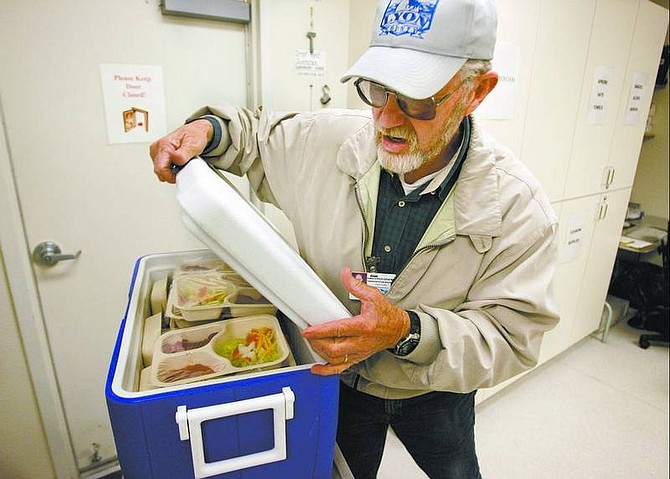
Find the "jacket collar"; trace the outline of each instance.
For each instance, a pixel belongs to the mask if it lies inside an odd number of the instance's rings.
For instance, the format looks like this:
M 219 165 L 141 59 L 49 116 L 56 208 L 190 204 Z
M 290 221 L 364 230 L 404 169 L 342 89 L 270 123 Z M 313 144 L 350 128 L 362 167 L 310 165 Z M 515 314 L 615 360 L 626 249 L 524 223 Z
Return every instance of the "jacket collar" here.
M 473 119 L 469 149 L 453 192 L 453 216 L 455 232 L 462 235 L 494 237 L 500 234 L 502 215 L 495 154 L 491 139 L 486 136 Z M 372 120 L 363 127 L 350 136 L 341 146 L 337 154 L 337 167 L 352 178 L 352 182 L 356 183 L 368 174 L 377 175 L 379 167 L 374 139 L 374 126 Z

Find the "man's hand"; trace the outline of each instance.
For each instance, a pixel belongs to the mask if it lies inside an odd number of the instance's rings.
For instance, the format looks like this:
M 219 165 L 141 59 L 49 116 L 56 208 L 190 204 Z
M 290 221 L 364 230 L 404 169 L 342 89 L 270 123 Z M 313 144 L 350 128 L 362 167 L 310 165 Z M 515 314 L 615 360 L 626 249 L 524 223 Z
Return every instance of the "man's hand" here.
M 312 366 L 312 372 L 321 375 L 339 374 L 352 365 L 365 359 L 378 352 L 392 347 L 401 339 L 409 334 L 410 322 L 408 313 L 394 305 L 377 289 L 369 286 L 352 277 L 350 268 L 343 268 L 341 276 L 345 289 L 361 300 L 361 312 L 358 316 L 307 327 L 302 334 L 309 342 L 314 351 L 329 363 Z
M 160 181 L 175 183 L 176 179 L 176 167 L 183 166 L 194 157 L 202 153 L 213 134 L 212 125 L 206 120 L 197 120 L 181 127 L 150 145 L 150 155 L 154 164 L 154 172 Z

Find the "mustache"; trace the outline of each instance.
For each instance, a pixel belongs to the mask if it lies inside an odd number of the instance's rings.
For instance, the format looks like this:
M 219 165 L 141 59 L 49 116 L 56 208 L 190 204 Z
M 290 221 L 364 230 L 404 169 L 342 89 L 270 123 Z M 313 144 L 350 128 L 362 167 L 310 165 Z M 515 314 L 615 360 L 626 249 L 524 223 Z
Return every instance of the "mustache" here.
M 416 132 L 410 128 L 405 126 L 397 126 L 390 128 L 377 128 L 376 133 L 377 140 L 380 141 L 383 136 L 389 136 L 399 138 L 410 141 L 416 141 Z

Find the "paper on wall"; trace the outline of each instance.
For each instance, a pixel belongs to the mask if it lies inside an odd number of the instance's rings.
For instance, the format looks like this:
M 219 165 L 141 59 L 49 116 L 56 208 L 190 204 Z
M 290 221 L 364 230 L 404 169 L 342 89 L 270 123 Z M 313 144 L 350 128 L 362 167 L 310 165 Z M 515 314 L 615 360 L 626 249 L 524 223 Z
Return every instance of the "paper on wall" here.
M 496 86 L 476 110 L 477 117 L 485 119 L 514 119 L 517 100 L 517 87 L 519 71 L 520 57 L 520 50 L 518 45 L 502 42 L 497 42 L 495 49 L 494 58 L 492 61 L 492 67 L 493 71 L 497 72 L 499 78 Z
M 310 50 L 298 49 L 295 52 L 295 67 L 298 74 L 302 76 L 312 76 L 316 77 L 325 75 L 326 65 L 326 55 L 324 51 L 315 51 L 310 54 Z
M 641 72 L 634 72 L 632 78 L 628 101 L 625 114 L 624 123 L 626 125 L 631 125 L 640 123 L 642 119 L 640 113 L 642 106 L 648 79 L 648 74 Z
M 568 218 L 567 225 L 567 229 L 565 241 L 562 248 L 560 261 L 566 263 L 576 260 L 579 256 L 581 249 L 583 243 L 586 225 L 586 215 L 583 213 L 577 213 Z
M 596 67 L 594 72 L 593 83 L 587 119 L 587 124 L 598 125 L 604 124 L 609 110 L 609 94 L 610 84 L 614 75 L 614 68 L 600 65 Z
M 101 64 L 100 69 L 109 144 L 126 143 L 151 142 L 166 134 L 166 124 L 165 99 L 162 66 L 111 64 Z

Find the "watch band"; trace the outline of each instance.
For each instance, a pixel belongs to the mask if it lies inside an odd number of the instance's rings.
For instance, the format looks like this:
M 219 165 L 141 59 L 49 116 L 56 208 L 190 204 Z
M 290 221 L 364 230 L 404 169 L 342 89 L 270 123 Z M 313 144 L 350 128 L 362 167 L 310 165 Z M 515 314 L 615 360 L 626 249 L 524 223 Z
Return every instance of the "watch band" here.
M 420 342 L 421 324 L 418 314 L 412 311 L 407 311 L 410 319 L 410 331 L 408 335 L 397 343 L 390 351 L 397 356 L 405 356 L 411 353 Z

